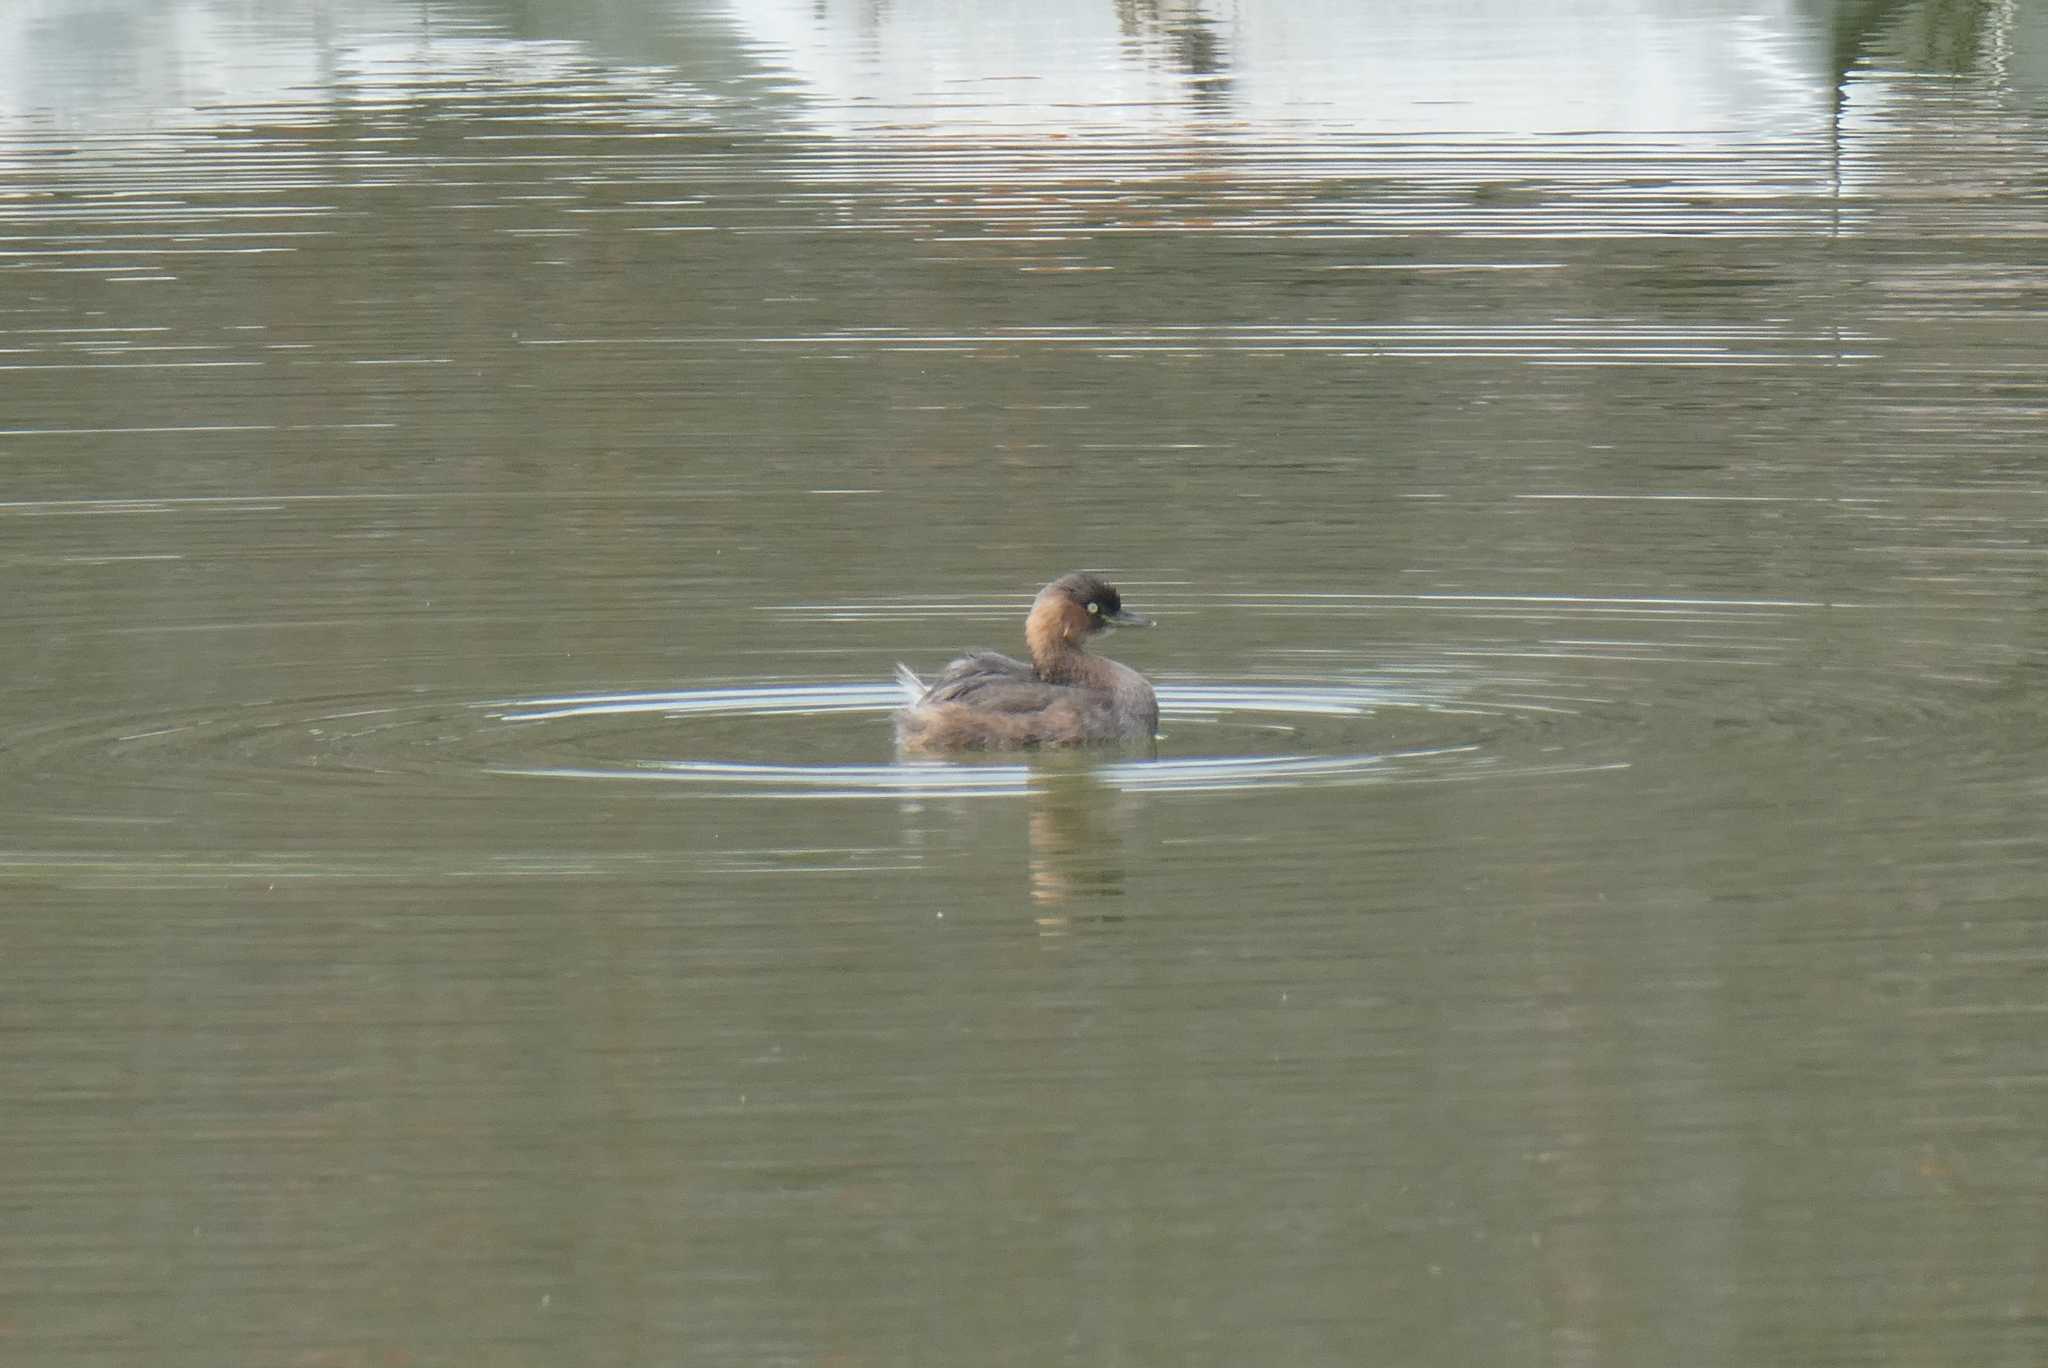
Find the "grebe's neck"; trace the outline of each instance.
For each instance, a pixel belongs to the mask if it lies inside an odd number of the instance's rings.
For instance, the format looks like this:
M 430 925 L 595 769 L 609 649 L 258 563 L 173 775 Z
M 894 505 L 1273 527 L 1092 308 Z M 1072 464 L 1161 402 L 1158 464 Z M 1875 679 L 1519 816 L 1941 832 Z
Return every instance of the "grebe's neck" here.
M 1089 679 L 1097 662 L 1088 656 L 1079 644 L 1089 625 L 1083 610 L 1064 597 L 1046 596 L 1036 601 L 1027 621 L 1025 634 L 1033 667 L 1041 678 L 1051 683 L 1073 683 Z

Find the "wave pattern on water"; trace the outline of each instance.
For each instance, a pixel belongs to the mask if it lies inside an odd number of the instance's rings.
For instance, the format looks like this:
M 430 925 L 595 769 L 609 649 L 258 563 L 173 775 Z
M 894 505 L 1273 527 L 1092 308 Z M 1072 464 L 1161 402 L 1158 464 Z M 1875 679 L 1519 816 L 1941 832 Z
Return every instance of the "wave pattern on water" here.
M 940 761 L 796 763 L 779 756 L 816 750 L 818 739 L 791 731 L 791 720 L 863 715 L 872 720 L 831 739 L 855 755 L 887 748 L 885 715 L 902 702 L 894 683 L 763 683 L 655 691 L 556 695 L 485 702 L 446 697 L 269 700 L 203 710 L 76 718 L 21 734 L 10 753 L 61 789 L 75 776 L 129 775 L 127 791 L 139 797 L 232 789 L 247 796 L 320 787 L 335 792 L 396 784 L 411 792 L 482 794 L 508 777 L 668 782 L 702 793 L 748 797 L 1008 796 L 1031 792 L 1044 780 L 1041 763 L 1083 765 L 1096 782 L 1125 792 L 1184 793 L 1483 778 L 1619 767 L 1607 750 L 1548 746 L 1539 760 L 1509 757 L 1496 743 L 1503 727 L 1554 726 L 1577 711 L 1562 699 L 1475 697 L 1452 682 L 1331 683 L 1173 683 L 1160 688 L 1167 754 L 1153 760 L 1111 754 L 995 755 Z M 716 734 L 692 734 L 693 723 L 721 724 Z
M 703 759 L 640 759 L 624 763 L 507 766 L 494 774 L 591 780 L 666 782 L 713 788 L 737 796 L 809 797 L 1016 796 L 1034 792 L 1046 779 L 1039 766 L 1019 757 L 981 757 L 959 761 L 803 765 Z M 1548 761 L 1538 766 L 1510 767 L 1476 740 L 1446 744 L 1334 753 L 1168 756 L 1156 759 L 1106 758 L 1088 770 L 1095 782 L 1124 792 L 1211 793 L 1289 787 L 1471 778 L 1623 767 L 1615 761 Z M 770 684 L 693 690 L 544 697 L 492 704 L 492 717 L 507 723 L 544 724 L 643 714 L 675 719 L 888 712 L 902 702 L 894 685 L 853 684 L 829 685 Z M 1459 703 L 1450 688 L 1433 693 L 1334 682 L 1314 685 L 1168 684 L 1159 687 L 1163 726 L 1226 722 L 1255 726 L 1259 718 L 1307 717 L 1358 720 L 1400 711 L 1451 718 L 1498 717 L 1521 711 L 1565 711 L 1534 704 Z
M 1512 360 L 1549 365 L 1771 366 L 1825 362 L 1840 364 L 1870 359 L 1871 337 L 1838 327 L 1803 332 L 1780 321 L 1737 326 L 1650 327 L 1627 320 L 1563 320 L 1541 324 L 1286 325 L 1188 326 L 1126 329 L 1023 327 L 975 332 L 922 333 L 882 327 L 863 327 L 818 334 L 730 337 L 684 336 L 530 339 L 525 345 L 547 347 L 653 348 L 771 348 L 810 352 L 994 352 L 1024 348 L 1071 350 L 1105 355 L 1249 353 L 1274 354 L 1328 354 L 1351 359 L 1375 358 Z

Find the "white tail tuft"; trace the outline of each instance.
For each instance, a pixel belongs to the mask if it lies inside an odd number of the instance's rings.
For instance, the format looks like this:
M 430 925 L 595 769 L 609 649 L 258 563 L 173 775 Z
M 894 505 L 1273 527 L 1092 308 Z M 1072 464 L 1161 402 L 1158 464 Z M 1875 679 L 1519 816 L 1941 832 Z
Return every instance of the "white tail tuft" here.
M 896 681 L 906 697 L 908 704 L 915 705 L 924 698 L 927 688 L 921 679 L 906 665 L 898 662 L 895 672 Z

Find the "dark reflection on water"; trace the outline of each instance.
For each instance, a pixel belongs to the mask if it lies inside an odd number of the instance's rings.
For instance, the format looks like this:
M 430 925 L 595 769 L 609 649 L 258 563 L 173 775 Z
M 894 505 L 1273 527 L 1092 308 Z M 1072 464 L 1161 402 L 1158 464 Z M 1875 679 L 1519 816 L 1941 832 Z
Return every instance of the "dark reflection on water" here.
M 0 749 L 0 1096 L 0 1361 L 32 1363 L 1254 1362 L 2040 1362 L 2044 1360 L 2043 779 L 2048 28 L 2030 7 L 1987 1 L 1363 9 L 1070 3 L 1026 14 L 962 5 L 360 6 L 343 13 L 139 0 L 82 17 L 35 5 L 0 13 L 0 633 L 10 665 Z M 1111 572 L 1162 624 L 1127 652 L 1165 702 L 1160 754 L 904 764 L 889 749 L 890 669 L 1016 641 L 1032 588 L 1081 564 Z

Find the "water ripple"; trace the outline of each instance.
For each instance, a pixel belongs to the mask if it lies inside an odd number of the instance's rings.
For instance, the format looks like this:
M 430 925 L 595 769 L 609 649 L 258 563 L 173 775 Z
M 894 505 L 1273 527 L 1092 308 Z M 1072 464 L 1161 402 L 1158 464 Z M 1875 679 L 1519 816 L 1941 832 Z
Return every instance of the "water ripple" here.
M 507 778 L 663 782 L 697 795 L 756 797 L 1014 796 L 1036 791 L 1050 774 L 1082 768 L 1100 785 L 1124 792 L 1221 793 L 1292 787 L 1495 778 L 1620 767 L 1611 749 L 1570 741 L 1557 728 L 1584 718 L 1579 699 L 1522 688 L 1490 675 L 1489 696 L 1452 677 L 1385 681 L 1169 682 L 1160 687 L 1164 736 L 1158 759 L 1092 752 L 888 762 L 887 716 L 902 700 L 891 683 L 772 681 L 653 691 L 581 693 L 484 700 L 430 694 L 267 699 L 234 705 L 68 718 L 24 730 L 9 749 L 9 762 L 37 773 L 49 793 L 79 784 L 98 789 L 116 772 L 130 796 L 233 792 L 265 802 L 289 791 L 372 791 L 397 786 L 413 797 L 502 793 Z
M 653 780 L 715 784 L 740 796 L 805 797 L 1021 797 L 1037 791 L 1046 777 L 1040 768 L 1029 764 L 955 764 L 936 762 L 859 766 L 802 766 L 700 761 L 659 761 L 628 769 L 541 768 L 497 771 L 507 775 L 604 780 Z M 1416 775 L 1405 767 L 1475 755 L 1480 747 L 1465 747 L 1325 757 L 1228 757 L 1112 763 L 1092 769 L 1091 776 L 1103 786 L 1125 792 L 1195 793 L 1325 784 L 1358 784 Z M 1611 764 L 1570 767 L 1576 770 L 1626 767 Z M 1434 777 L 1458 777 L 1445 770 Z
M 1096 761 L 1096 757 L 992 757 L 885 764 L 787 764 L 704 759 L 656 759 L 496 767 L 490 772 L 511 776 L 613 781 L 654 781 L 713 788 L 731 796 L 813 797 L 1016 796 L 1037 791 L 1049 764 L 1086 763 L 1095 782 L 1123 792 L 1216 793 L 1287 787 L 1343 785 L 1623 767 L 1613 760 L 1547 761 L 1539 766 L 1508 766 L 1479 739 L 1381 749 L 1350 749 L 1360 737 L 1343 732 L 1336 753 L 1216 754 Z M 1181 729 L 1213 740 L 1224 727 L 1268 736 L 1276 729 L 1261 718 L 1369 719 L 1392 713 L 1448 719 L 1571 711 L 1541 704 L 1460 702 L 1450 686 L 1436 691 L 1331 682 L 1305 685 L 1179 683 L 1159 687 L 1163 723 L 1170 747 Z M 671 691 L 543 697 L 486 704 L 495 720 L 519 724 L 555 724 L 639 714 L 669 719 L 884 713 L 900 705 L 900 695 L 892 684 L 768 684 Z

